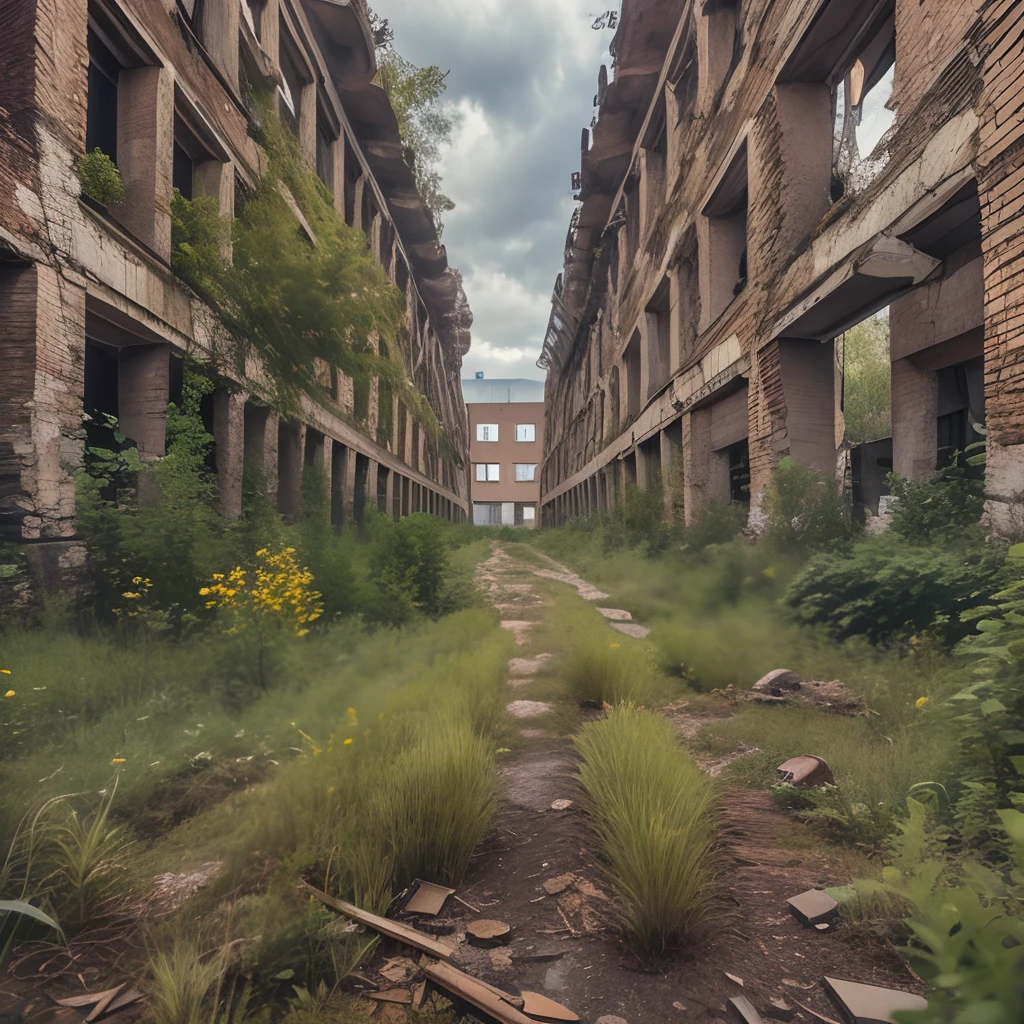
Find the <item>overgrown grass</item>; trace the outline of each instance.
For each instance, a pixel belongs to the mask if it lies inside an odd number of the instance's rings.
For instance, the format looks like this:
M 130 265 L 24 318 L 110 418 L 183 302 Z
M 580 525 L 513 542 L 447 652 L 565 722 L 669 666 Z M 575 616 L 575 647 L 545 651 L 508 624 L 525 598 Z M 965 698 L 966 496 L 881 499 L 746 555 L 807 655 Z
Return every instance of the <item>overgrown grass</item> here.
M 715 892 L 715 787 L 680 746 L 672 725 L 659 715 L 625 704 L 612 709 L 604 719 L 586 725 L 575 740 L 580 757 L 579 777 L 587 793 L 595 827 L 615 890 L 621 923 L 644 953 L 657 954 L 672 944 L 694 936 L 713 915 Z

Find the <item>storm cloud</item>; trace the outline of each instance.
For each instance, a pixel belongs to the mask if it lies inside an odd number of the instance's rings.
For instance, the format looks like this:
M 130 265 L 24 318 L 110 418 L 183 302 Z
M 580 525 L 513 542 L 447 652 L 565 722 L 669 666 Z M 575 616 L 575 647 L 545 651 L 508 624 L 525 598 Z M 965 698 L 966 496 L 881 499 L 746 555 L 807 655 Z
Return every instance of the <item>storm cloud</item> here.
M 396 50 L 418 65 L 436 64 L 449 71 L 447 98 L 458 110 L 462 119 L 453 143 L 442 157 L 443 188 L 457 205 L 446 217 L 444 238 L 450 262 L 461 269 L 474 316 L 473 345 L 464 362 L 464 377 L 482 369 L 490 377 L 542 377 L 536 365 L 550 308 L 550 293 L 561 264 L 565 236 L 573 207 L 569 175 L 579 169 L 580 130 L 591 121 L 599 65 L 606 61 L 612 31 L 591 28 L 596 15 L 613 4 L 584 0 L 411 0 L 372 0 L 373 9 L 391 22 Z

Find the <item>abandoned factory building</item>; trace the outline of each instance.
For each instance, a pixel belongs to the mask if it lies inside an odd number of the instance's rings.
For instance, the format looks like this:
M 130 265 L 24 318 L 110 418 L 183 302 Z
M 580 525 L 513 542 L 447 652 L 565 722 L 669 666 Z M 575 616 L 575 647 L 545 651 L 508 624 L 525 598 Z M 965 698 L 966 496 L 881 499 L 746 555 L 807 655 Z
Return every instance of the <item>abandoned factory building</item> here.
M 610 72 L 600 68 L 594 122 L 583 133 L 578 193 L 540 364 L 548 370 L 542 496 L 544 522 L 556 522 L 616 503 L 629 484 L 661 489 L 690 522 L 709 498 L 750 503 L 752 525 L 774 466 L 787 455 L 831 474 L 845 470 L 842 334 L 887 306 L 890 331 L 893 470 L 912 479 L 929 474 L 949 452 L 986 438 L 989 514 L 996 518 L 1024 481 L 1024 4 L 1003 0 L 624 0 Z
M 243 466 L 256 466 L 280 512 L 293 519 L 300 511 L 302 469 L 317 465 L 328 480 L 332 520 L 338 528 L 368 504 L 394 516 L 420 510 L 459 521 L 468 515 L 468 430 L 459 377 L 472 319 L 458 273 L 449 268 L 432 217 L 420 198 L 388 97 L 378 85 L 375 41 L 365 0 L 0 0 L 0 429 L 0 540 L 21 542 L 31 571 L 52 585 L 75 578 L 86 556 L 76 531 L 75 483 L 89 423 L 115 416 L 144 461 L 164 455 L 167 403 L 177 397 L 185 352 L 204 363 L 216 349 L 219 325 L 211 311 L 170 269 L 172 191 L 215 196 L 222 217 L 230 217 L 259 181 L 267 156 L 252 136 L 251 88 L 264 87 L 345 221 L 364 232 L 374 258 L 404 295 L 407 319 L 402 372 L 432 408 L 444 434 L 424 428 L 399 390 L 376 375 L 354 380 L 330 366 L 316 367 L 327 397 L 316 402 L 303 397 L 298 413 L 282 416 L 219 365 L 217 390 L 203 404 L 204 423 L 213 436 L 220 511 L 229 517 L 241 514 Z M 80 192 L 78 162 L 98 147 L 116 162 L 124 187 L 124 201 L 105 206 Z

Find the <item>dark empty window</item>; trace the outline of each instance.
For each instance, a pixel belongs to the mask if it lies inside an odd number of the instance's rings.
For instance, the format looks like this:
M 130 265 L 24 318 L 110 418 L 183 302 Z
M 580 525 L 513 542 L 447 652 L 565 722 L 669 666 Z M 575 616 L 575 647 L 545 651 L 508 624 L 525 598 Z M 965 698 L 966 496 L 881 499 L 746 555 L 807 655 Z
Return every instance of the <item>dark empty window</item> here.
M 985 440 L 984 373 L 984 357 L 978 357 L 938 371 L 937 469 L 956 463 L 967 465 L 965 453 L 968 446 Z M 979 476 L 983 475 L 983 467 L 971 467 Z
M 173 187 L 185 198 L 191 200 L 193 196 L 194 164 L 192 156 L 176 141 L 173 147 Z
M 119 63 L 113 54 L 91 27 L 88 32 L 88 51 L 89 55 L 87 127 L 86 134 L 86 149 L 89 153 L 98 148 L 116 162 L 117 158 L 117 124 Z
M 750 500 L 750 470 L 748 440 L 744 439 L 729 446 L 726 450 L 726 454 L 728 466 L 730 502 L 749 504 Z
M 301 97 L 303 86 L 303 80 L 298 70 L 300 65 L 291 51 L 290 42 L 282 31 L 282 43 L 279 56 L 281 76 L 278 91 L 281 98 L 281 113 L 284 121 L 297 134 L 301 116 Z

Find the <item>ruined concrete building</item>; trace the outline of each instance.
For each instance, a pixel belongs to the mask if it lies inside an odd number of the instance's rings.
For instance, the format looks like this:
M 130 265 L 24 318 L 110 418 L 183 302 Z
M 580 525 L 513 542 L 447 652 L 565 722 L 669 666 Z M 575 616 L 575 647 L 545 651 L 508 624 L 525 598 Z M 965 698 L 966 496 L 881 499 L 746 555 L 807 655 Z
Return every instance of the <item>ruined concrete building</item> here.
M 364 0 L 0 0 L 0 528 L 0 541 L 20 541 L 36 578 L 56 583 L 73 578 L 85 559 L 75 520 L 75 471 L 82 463 L 85 423 L 113 415 L 147 460 L 164 454 L 166 411 L 181 381 L 181 358 L 187 350 L 202 361 L 214 347 L 217 324 L 209 309 L 170 272 L 172 188 L 216 196 L 221 214 L 229 217 L 258 179 L 266 157 L 251 136 L 249 89 L 257 83 L 275 91 L 276 106 L 348 224 L 364 230 L 374 257 L 405 296 L 409 341 L 405 372 L 430 403 L 451 444 L 438 444 L 378 378 L 360 384 L 324 366 L 330 401 L 304 403 L 301 414 L 290 420 L 261 405 L 221 373 L 218 389 L 204 405 L 204 421 L 214 438 L 221 513 L 236 517 L 241 512 L 243 464 L 257 466 L 282 514 L 298 514 L 303 466 L 319 465 L 330 482 L 331 516 L 337 527 L 369 503 L 394 516 L 421 509 L 457 521 L 467 516 L 467 428 L 459 374 L 472 320 L 458 274 L 449 268 L 431 216 L 417 192 L 391 104 L 376 84 L 375 42 Z M 97 146 L 116 161 L 127 193 L 123 203 L 107 208 L 80 194 L 77 161 Z
M 555 522 L 613 504 L 629 483 L 662 489 L 690 522 L 708 498 L 750 503 L 752 524 L 774 466 L 787 454 L 830 474 L 843 467 L 843 354 L 835 339 L 871 314 L 888 306 L 891 338 L 892 467 L 910 479 L 929 474 L 952 451 L 985 436 L 990 514 L 997 515 L 1024 484 L 1024 3 L 999 0 L 624 0 L 611 73 L 600 69 L 594 124 L 583 133 L 579 190 L 540 364 L 548 369 L 546 446 L 542 480 L 544 521 Z

